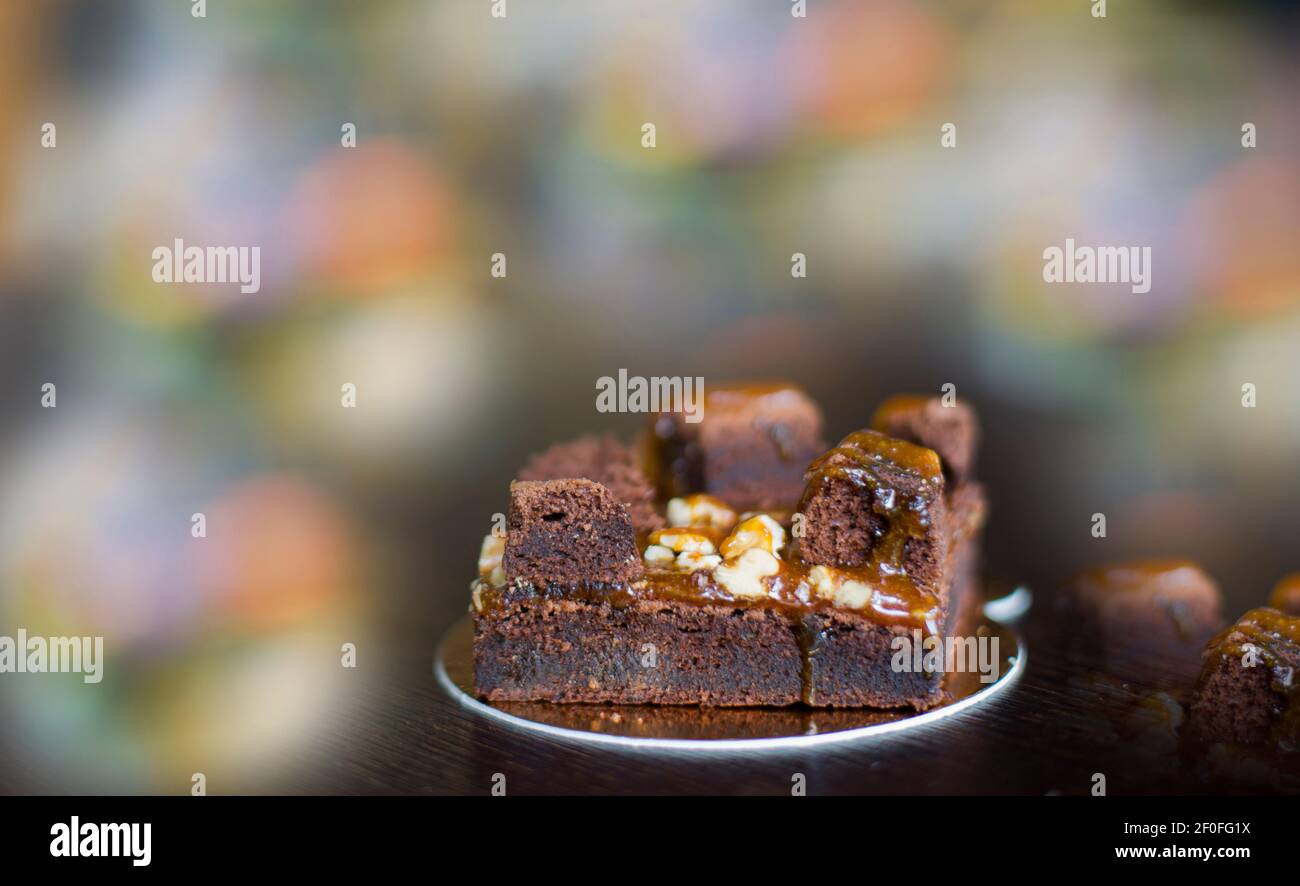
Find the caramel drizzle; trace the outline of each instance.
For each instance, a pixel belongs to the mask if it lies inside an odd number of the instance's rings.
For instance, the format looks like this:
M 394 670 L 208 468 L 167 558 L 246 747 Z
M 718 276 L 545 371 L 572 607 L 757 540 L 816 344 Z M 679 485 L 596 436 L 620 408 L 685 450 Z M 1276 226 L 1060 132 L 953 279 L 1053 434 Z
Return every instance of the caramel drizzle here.
M 936 590 L 918 585 L 908 576 L 905 561 L 908 541 L 923 538 L 932 521 L 927 498 L 921 495 L 904 496 L 881 476 L 884 467 L 910 474 L 941 493 L 943 480 L 940 460 L 934 451 L 866 429 L 852 433 L 809 466 L 807 495 L 836 478 L 870 490 L 873 510 L 884 518 L 885 528 L 874 541 L 867 563 L 833 570 L 838 580 L 859 582 L 870 590 L 864 608 L 843 607 L 818 594 L 808 576 L 814 565 L 800 556 L 797 542 L 792 543 L 781 560 L 778 574 L 763 579 L 767 592 L 762 598 L 736 597 L 715 581 L 708 570 L 689 572 L 670 565 L 646 567 L 644 578 L 625 586 L 533 589 L 527 586 L 483 587 L 479 591 L 484 610 L 519 598 L 557 596 L 606 602 L 621 607 L 640 600 L 672 600 L 702 605 L 767 606 L 785 610 L 794 618 L 815 610 L 857 612 L 881 624 L 918 628 L 930 635 L 939 632 L 940 598 Z M 714 536 L 713 531 L 683 527 L 678 530 Z M 638 538 L 638 547 L 643 555 L 650 538 Z
M 926 395 L 900 394 L 889 398 L 878 407 L 872 418 L 872 427 L 877 430 L 883 431 L 893 422 L 919 412 L 934 398 Z
M 834 570 L 842 579 L 860 582 L 871 589 L 869 603 L 862 609 L 845 608 L 817 594 L 808 576 L 814 565 L 799 556 L 796 545 L 780 563 L 780 572 L 763 580 L 768 590 L 763 598 L 743 598 L 733 595 L 715 581 L 708 570 L 689 572 L 669 566 L 647 566 L 643 579 L 626 585 L 535 588 L 530 585 L 508 585 L 498 588 L 481 585 L 479 591 L 483 611 L 490 611 L 520 600 L 556 597 L 608 603 L 616 607 L 627 607 L 639 601 L 673 601 L 700 605 L 765 606 L 782 610 L 795 619 L 811 611 L 859 613 L 880 624 L 920 629 L 928 636 L 939 632 L 940 601 L 937 595 L 912 583 L 905 575 L 880 572 L 874 565 Z

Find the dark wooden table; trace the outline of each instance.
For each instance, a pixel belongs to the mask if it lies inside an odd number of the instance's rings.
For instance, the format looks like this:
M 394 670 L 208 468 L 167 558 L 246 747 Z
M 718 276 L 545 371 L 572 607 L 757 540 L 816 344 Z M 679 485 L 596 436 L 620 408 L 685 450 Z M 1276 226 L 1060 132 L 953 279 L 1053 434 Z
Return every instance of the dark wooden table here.
M 536 735 L 490 721 L 465 709 L 437 686 L 432 675 L 433 643 L 411 642 L 385 662 L 386 674 L 361 700 L 357 712 L 343 719 L 288 790 L 322 792 L 487 794 L 497 773 L 504 775 L 509 794 L 789 794 L 794 773 L 805 774 L 808 794 L 1088 794 L 1098 773 L 1104 774 L 1108 794 L 1275 791 L 1277 786 L 1255 782 L 1207 781 L 1201 761 L 1181 756 L 1165 729 L 1136 734 L 1127 725 L 1131 713 L 1152 690 L 1137 683 L 1119 681 L 1096 670 L 1060 640 L 1041 604 L 1021 624 L 1030 650 L 1027 669 L 1018 683 L 981 706 L 917 729 L 812 749 L 730 753 L 632 750 Z
M 335 714 L 278 760 L 256 773 L 208 770 L 209 793 L 372 794 L 489 794 L 496 774 L 504 775 L 508 794 L 790 794 L 794 774 L 804 774 L 808 794 L 1089 794 L 1101 773 L 1108 794 L 1297 793 L 1300 784 L 1254 768 L 1228 774 L 1208 768 L 1204 758 L 1181 751 L 1167 724 L 1132 721 L 1155 687 L 1110 676 L 1069 642 L 1068 626 L 1056 623 L 1042 593 L 1020 627 L 1030 652 L 1021 680 L 978 706 L 915 729 L 811 748 L 727 753 L 627 749 L 522 731 L 473 713 L 438 686 L 433 673 L 434 649 L 446 626 L 464 616 L 464 604 L 448 594 L 427 623 L 395 618 L 388 633 L 361 646 L 354 688 L 331 700 Z M 36 757 L 12 722 L 0 722 L 0 748 L 7 762 L 0 769 L 0 793 L 96 793 L 121 791 L 120 786 L 88 783 L 68 769 L 38 770 L 29 763 Z M 1195 662 L 1172 662 L 1150 671 L 1168 685 L 1171 674 L 1195 675 Z M 141 787 L 142 791 L 189 793 L 189 784 Z

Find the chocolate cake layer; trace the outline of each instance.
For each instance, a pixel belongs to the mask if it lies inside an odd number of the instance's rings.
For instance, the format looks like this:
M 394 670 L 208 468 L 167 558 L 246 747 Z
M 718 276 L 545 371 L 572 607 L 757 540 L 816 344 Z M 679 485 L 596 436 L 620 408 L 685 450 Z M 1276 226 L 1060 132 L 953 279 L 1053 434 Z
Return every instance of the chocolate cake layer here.
M 777 609 L 634 599 L 625 605 L 570 599 L 541 599 L 475 618 L 475 686 L 489 700 L 530 700 L 742 706 L 753 705 L 784 706 L 801 700 L 802 653 L 789 622 Z

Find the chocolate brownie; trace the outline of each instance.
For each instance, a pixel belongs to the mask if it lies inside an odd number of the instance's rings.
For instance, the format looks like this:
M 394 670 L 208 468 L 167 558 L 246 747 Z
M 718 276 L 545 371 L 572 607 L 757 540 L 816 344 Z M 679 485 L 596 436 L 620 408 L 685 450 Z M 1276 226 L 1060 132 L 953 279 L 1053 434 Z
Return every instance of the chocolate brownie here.
M 1189 708 L 1188 736 L 1193 742 L 1261 746 L 1288 753 L 1300 750 L 1300 619 L 1269 608 L 1257 608 L 1246 613 L 1234 624 L 1213 639 L 1205 650 L 1203 668 Z
M 1218 585 L 1195 563 L 1184 560 L 1144 560 L 1105 566 L 1085 571 L 1067 583 L 1060 598 L 1060 608 L 1074 645 L 1092 660 L 1100 660 L 1107 671 L 1145 685 L 1166 688 L 1184 688 L 1195 678 L 1200 654 L 1208 640 L 1223 626 Z
M 986 508 L 982 488 L 969 481 L 946 493 L 937 453 L 863 430 L 815 462 L 802 496 L 812 516 L 768 511 L 739 515 L 718 496 L 689 491 L 662 504 L 675 525 L 644 534 L 627 558 L 632 529 L 626 506 L 599 484 L 584 479 L 513 483 L 508 539 L 484 541 L 473 596 L 476 692 L 493 701 L 616 702 L 625 704 L 792 705 L 926 709 L 944 699 L 942 666 L 892 667 L 900 642 L 917 643 L 955 629 L 961 601 L 975 597 L 979 534 Z M 819 528 L 820 515 L 836 520 L 840 505 L 853 510 L 857 523 L 874 527 L 873 533 L 845 533 Z M 827 494 L 829 481 L 850 483 L 846 501 Z M 762 494 L 759 499 L 794 504 L 801 496 Z
M 895 573 L 905 573 L 913 584 L 936 590 L 942 585 L 948 538 L 940 459 L 934 451 L 869 430 L 860 430 L 845 437 L 839 444 L 812 464 L 806 473 L 807 487 L 797 510 L 803 516 L 804 534 L 801 544 L 803 556 L 814 564 L 844 568 L 869 566 Z
M 1273 589 L 1269 598 L 1269 606 L 1280 611 L 1293 616 L 1300 616 L 1300 571 L 1283 577 Z
M 502 563 L 507 579 L 542 586 L 612 585 L 637 580 L 643 571 L 627 506 L 619 501 L 603 485 L 583 478 L 546 481 L 516 481 L 511 484 L 506 538 Z
M 795 558 L 783 561 L 761 601 L 744 596 L 745 584 L 704 570 L 686 573 L 647 568 L 646 580 L 615 590 L 596 588 L 562 595 L 517 584 L 477 599 L 475 677 L 480 693 L 492 700 L 536 700 L 673 704 L 858 706 L 925 709 L 943 701 L 943 671 L 892 670 L 896 637 L 912 642 L 935 633 L 945 619 L 940 600 L 911 592 L 868 592 L 868 599 L 834 595 L 834 588 L 852 585 L 855 571 L 821 576 Z M 965 588 L 974 582 L 973 556 L 954 559 L 954 582 Z M 974 543 L 965 539 L 956 550 L 970 552 Z
M 619 500 L 628 506 L 633 526 L 639 532 L 648 532 L 661 527 L 665 521 L 657 511 L 655 489 L 642 468 L 638 451 L 611 434 L 599 435 L 586 435 L 567 442 L 557 444 L 532 456 L 520 471 L 517 479 L 530 481 L 581 478 L 594 481 L 606 487 Z
M 972 478 L 979 433 L 978 424 L 973 410 L 964 403 L 955 401 L 946 406 L 942 398 L 917 395 L 898 395 L 887 400 L 877 410 L 872 421 L 872 428 L 889 436 L 908 441 L 935 451 L 939 455 L 949 486 L 963 483 Z
M 803 470 L 824 448 L 821 410 L 803 391 L 789 384 L 729 384 L 709 386 L 705 391 L 701 420 L 692 424 L 684 413 L 662 412 L 653 417 L 649 437 L 650 460 L 660 493 L 666 498 L 708 492 L 740 511 L 777 510 L 790 507 L 801 495 Z

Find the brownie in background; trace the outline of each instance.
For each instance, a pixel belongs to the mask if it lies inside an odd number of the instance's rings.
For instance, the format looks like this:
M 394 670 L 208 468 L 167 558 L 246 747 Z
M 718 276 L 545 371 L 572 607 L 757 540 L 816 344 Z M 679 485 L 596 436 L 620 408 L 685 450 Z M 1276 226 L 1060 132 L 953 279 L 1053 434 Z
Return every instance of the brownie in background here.
M 1204 645 L 1223 626 L 1220 592 L 1216 582 L 1195 563 L 1187 560 L 1141 560 L 1093 568 L 1077 575 L 1062 590 L 1058 610 L 1066 640 L 1088 661 L 1099 661 L 1106 672 L 1152 688 L 1185 691 L 1196 678 Z
M 1272 591 L 1269 598 L 1269 607 L 1273 608 L 1292 616 L 1300 616 L 1300 572 L 1295 572 L 1283 577 L 1277 584 Z
M 804 472 L 809 463 L 825 449 L 820 408 L 800 389 L 790 384 L 715 384 L 704 391 L 702 420 L 692 423 L 683 412 L 661 412 L 653 418 L 650 434 L 650 457 L 661 496 L 665 499 L 695 493 L 710 493 L 740 511 L 782 510 L 792 507 L 802 493 Z
M 620 501 L 627 505 L 634 528 L 639 532 L 650 532 L 664 525 L 664 520 L 656 508 L 655 489 L 642 467 L 636 448 L 621 441 L 612 434 L 598 435 L 592 434 L 557 444 L 532 456 L 520 471 L 517 479 L 528 481 L 571 479 L 586 479 L 602 484 Z
M 972 480 L 979 435 L 978 425 L 973 409 L 961 401 L 945 403 L 943 398 L 918 395 L 898 395 L 887 400 L 877 410 L 872 421 L 872 428 L 889 436 L 900 439 L 934 450 L 942 461 L 944 475 L 951 487 Z

